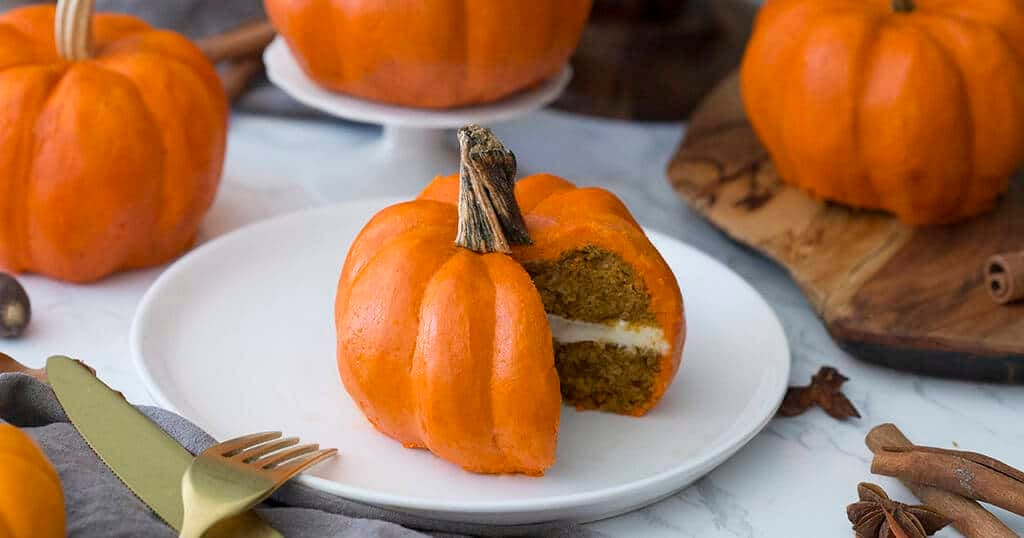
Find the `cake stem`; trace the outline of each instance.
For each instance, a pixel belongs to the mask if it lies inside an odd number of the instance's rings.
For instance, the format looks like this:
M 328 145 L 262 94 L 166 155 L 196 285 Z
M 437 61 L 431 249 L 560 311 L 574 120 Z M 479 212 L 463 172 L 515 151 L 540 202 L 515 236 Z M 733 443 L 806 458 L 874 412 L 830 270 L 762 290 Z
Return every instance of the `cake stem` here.
M 459 218 L 456 245 L 481 253 L 498 252 L 511 253 L 511 245 L 527 245 L 532 243 L 514 194 L 514 185 L 517 168 L 515 157 L 489 129 L 471 124 L 459 129 L 457 134 L 460 146 L 460 185 L 458 207 Z

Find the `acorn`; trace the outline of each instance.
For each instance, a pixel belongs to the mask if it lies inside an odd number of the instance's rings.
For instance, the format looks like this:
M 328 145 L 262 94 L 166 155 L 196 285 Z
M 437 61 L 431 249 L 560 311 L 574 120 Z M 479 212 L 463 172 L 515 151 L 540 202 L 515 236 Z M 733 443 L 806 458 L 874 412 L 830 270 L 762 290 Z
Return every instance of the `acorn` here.
M 20 283 L 13 277 L 5 273 L 0 273 L 0 338 L 14 338 L 20 336 L 28 325 L 31 317 L 31 309 L 28 295 Z

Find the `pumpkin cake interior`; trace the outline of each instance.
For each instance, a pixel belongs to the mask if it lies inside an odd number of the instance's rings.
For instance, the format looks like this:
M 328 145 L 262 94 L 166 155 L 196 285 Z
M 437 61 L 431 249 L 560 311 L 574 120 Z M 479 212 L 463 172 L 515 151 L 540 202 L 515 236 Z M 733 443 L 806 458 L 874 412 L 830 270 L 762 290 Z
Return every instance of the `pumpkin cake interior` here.
M 581 409 L 597 409 L 624 414 L 652 397 L 655 381 L 660 371 L 661 357 L 668 347 L 650 309 L 650 295 L 634 269 L 615 253 L 589 244 L 581 248 L 564 252 L 557 259 L 527 261 L 524 265 L 540 294 L 550 321 L 555 349 L 555 359 L 564 401 Z

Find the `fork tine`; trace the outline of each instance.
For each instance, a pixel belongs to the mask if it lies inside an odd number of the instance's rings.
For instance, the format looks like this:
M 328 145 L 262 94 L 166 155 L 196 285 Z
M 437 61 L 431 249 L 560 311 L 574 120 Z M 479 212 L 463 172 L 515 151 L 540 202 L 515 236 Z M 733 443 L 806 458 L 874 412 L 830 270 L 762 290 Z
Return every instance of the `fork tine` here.
M 275 466 L 301 455 L 316 451 L 320 446 L 317 444 L 306 444 L 275 453 L 249 463 L 261 468 L 266 468 Z
M 338 451 L 334 448 L 329 449 L 323 449 L 308 455 L 290 461 L 272 469 L 272 472 L 285 474 L 287 479 L 319 463 L 337 455 Z
M 218 444 L 208 449 L 219 455 L 232 455 L 232 453 L 240 451 L 258 444 L 273 440 L 281 437 L 282 433 L 278 431 L 273 432 L 263 432 L 239 437 Z
M 295 437 L 290 437 L 275 441 L 258 445 L 249 449 L 242 451 L 231 457 L 242 461 L 247 462 L 256 458 L 299 443 L 299 438 Z

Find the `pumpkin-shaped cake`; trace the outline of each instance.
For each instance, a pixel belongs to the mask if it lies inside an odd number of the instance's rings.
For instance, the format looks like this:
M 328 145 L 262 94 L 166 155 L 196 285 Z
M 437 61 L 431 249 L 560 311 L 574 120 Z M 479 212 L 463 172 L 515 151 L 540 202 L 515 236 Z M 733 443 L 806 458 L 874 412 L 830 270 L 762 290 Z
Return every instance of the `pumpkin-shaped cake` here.
M 469 0 L 428 0 L 396 2 L 373 0 L 264 0 L 267 13 L 305 73 L 318 84 L 330 90 L 372 100 L 413 107 L 446 108 L 491 102 L 538 84 L 558 73 L 576 48 L 593 0 L 509 0 L 480 2 Z
M 29 436 L 14 426 L 0 423 L 0 538 L 57 538 L 65 536 L 65 517 L 62 488 L 57 472 Z
M 351 246 L 339 283 L 336 304 L 339 371 L 347 391 L 377 429 L 411 447 L 423 447 L 469 470 L 488 473 L 517 472 L 539 475 L 553 463 L 561 398 L 579 409 L 594 409 L 639 416 L 654 407 L 677 372 L 685 334 L 682 299 L 674 275 L 619 199 L 604 189 L 578 188 L 564 179 L 543 173 L 514 182 L 515 159 L 488 130 L 473 126 L 459 130 L 462 158 L 461 174 L 436 178 L 415 200 L 386 208 L 373 217 Z
M 959 1 L 925 0 L 767 0 L 760 11 L 741 69 L 742 97 L 749 120 L 783 180 L 819 197 L 858 207 L 887 210 L 911 225 L 943 224 L 970 217 L 992 208 L 1024 160 L 1024 5 L 1020 0 L 981 0 Z
M 73 282 L 92 281 L 119 270 L 148 266 L 169 261 L 191 246 L 219 183 L 227 133 L 227 101 L 214 68 L 198 49 L 180 34 L 152 29 L 140 19 L 120 14 L 92 14 L 92 0 L 60 0 L 59 4 L 24 7 L 0 15 L 0 183 L 0 268 L 15 272 L 30 271 Z

